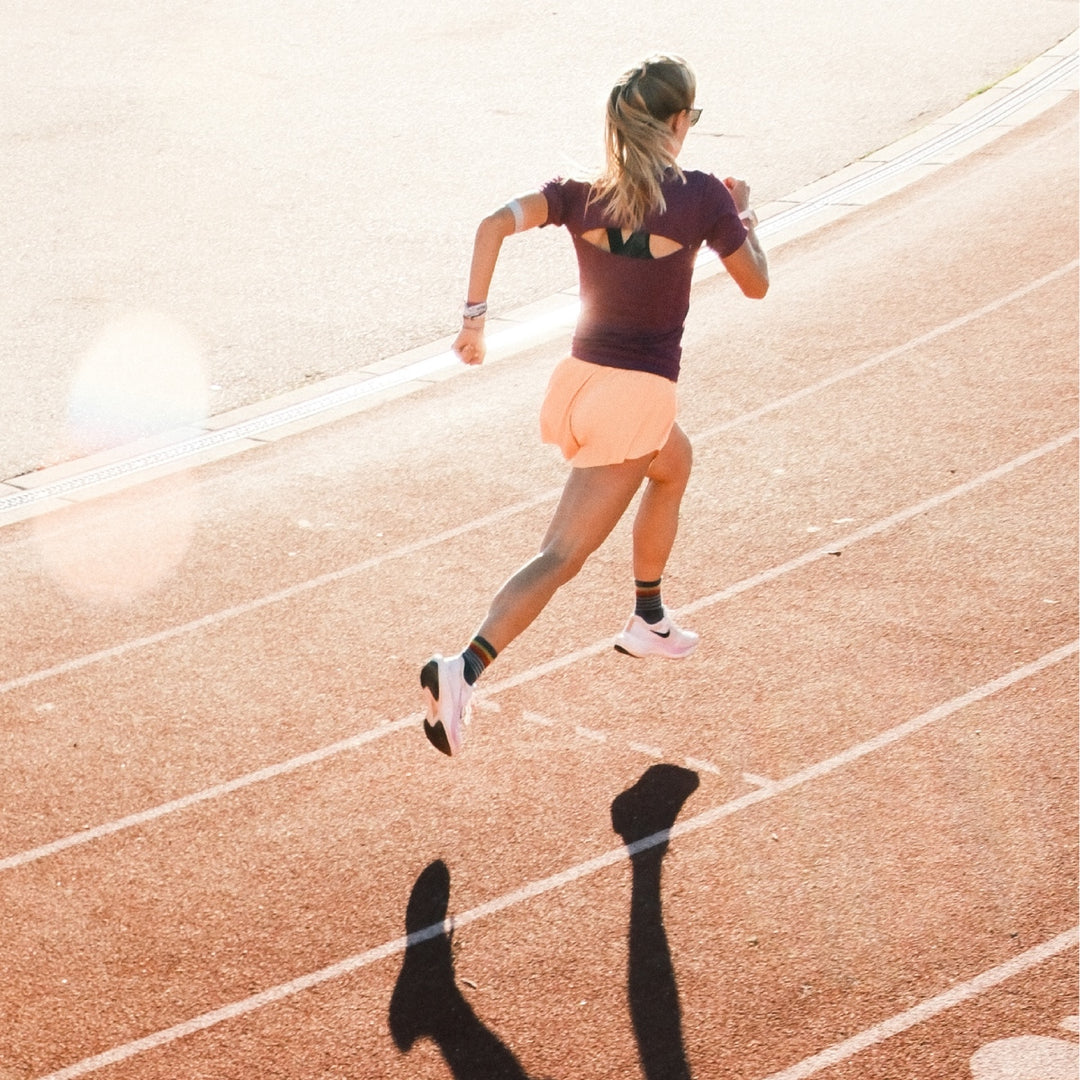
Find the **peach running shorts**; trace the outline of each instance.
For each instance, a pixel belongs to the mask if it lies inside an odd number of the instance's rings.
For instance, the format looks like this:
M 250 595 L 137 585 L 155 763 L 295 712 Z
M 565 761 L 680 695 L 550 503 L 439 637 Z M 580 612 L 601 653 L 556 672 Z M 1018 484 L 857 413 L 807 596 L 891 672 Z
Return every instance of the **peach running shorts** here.
M 676 419 L 676 383 L 652 373 L 614 368 L 586 362 L 571 356 L 562 360 L 553 371 L 541 410 L 540 422 L 542 441 L 559 447 L 565 459 L 576 468 L 616 464 L 658 451 L 666 442 Z

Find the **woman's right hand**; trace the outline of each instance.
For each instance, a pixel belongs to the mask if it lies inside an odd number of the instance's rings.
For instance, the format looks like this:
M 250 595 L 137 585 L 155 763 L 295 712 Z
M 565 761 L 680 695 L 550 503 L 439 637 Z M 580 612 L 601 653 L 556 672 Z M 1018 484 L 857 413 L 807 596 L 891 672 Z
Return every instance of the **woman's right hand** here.
M 470 365 L 479 365 L 483 363 L 486 352 L 486 346 L 483 325 L 474 327 L 464 326 L 458 335 L 451 349 L 463 363 Z

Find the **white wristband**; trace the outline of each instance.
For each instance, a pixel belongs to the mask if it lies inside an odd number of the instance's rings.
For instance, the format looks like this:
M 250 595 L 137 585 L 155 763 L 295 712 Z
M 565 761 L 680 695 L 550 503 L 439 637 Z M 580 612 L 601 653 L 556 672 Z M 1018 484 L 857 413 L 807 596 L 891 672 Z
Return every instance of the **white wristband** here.
M 749 228 L 755 228 L 758 224 L 758 218 L 756 212 L 749 208 L 739 213 L 739 219 Z

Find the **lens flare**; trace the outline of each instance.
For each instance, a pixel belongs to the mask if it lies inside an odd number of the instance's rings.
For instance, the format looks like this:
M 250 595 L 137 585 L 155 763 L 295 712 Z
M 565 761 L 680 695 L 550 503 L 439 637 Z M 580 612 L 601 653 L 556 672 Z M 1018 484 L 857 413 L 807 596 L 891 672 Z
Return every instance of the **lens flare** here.
M 58 448 L 60 460 L 70 460 L 158 436 L 206 418 L 209 391 L 200 352 L 192 336 L 171 320 L 152 314 L 136 314 L 109 325 L 80 360 L 70 391 L 67 424 Z M 190 545 L 199 508 L 193 482 L 188 473 L 177 473 L 38 517 L 34 525 L 44 570 L 71 599 L 97 606 L 124 606 L 155 589 L 176 571 Z
M 205 418 L 208 406 L 208 387 L 201 355 L 194 339 L 180 325 L 153 313 L 140 313 L 123 318 L 107 328 L 79 362 L 69 394 L 67 440 L 70 450 L 83 455 L 159 434 Z

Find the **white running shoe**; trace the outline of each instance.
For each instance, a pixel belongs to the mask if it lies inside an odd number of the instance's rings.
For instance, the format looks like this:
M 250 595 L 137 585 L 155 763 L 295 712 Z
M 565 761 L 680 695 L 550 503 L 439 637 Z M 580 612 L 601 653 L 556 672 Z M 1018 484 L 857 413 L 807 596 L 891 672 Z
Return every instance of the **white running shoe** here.
M 464 661 L 461 655 L 448 659 L 436 654 L 421 669 L 420 680 L 424 692 L 427 715 L 424 724 L 425 735 L 437 749 L 448 756 L 459 754 L 465 741 L 465 727 L 470 721 L 470 701 L 473 689 L 464 679 Z
M 667 613 L 659 623 L 649 624 L 637 615 L 631 616 L 624 629 L 616 636 L 614 647 L 619 652 L 636 657 L 659 656 L 669 659 L 681 659 L 690 655 L 696 648 L 699 642 L 699 635 L 679 627 Z

